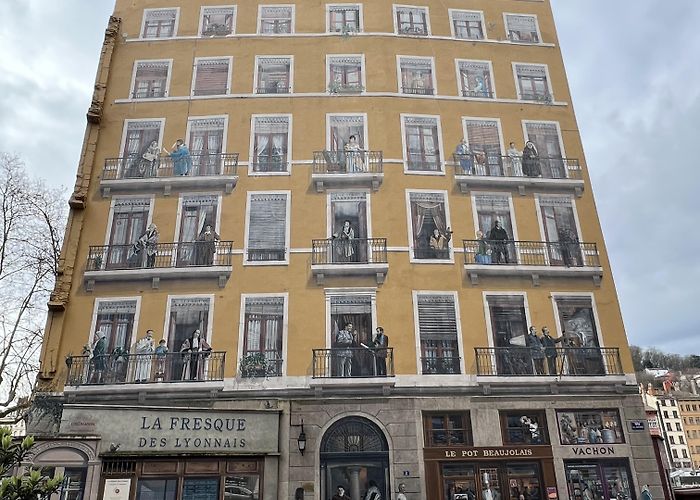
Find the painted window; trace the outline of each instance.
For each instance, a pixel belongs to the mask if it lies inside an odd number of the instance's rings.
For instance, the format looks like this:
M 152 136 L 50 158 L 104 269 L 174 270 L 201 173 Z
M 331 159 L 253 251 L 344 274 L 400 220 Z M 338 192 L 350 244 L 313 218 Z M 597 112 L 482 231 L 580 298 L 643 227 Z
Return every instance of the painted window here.
M 132 97 L 135 99 L 148 98 L 161 98 L 167 96 L 167 85 L 170 68 L 170 61 L 140 61 L 136 63 L 136 69 L 134 81 L 134 86 L 132 90 Z
M 181 213 L 177 264 L 179 268 L 192 265 L 204 265 L 209 263 L 202 261 L 204 256 L 197 252 L 196 242 L 205 230 L 206 226 L 211 226 L 214 233 L 218 229 L 216 225 L 218 206 L 218 194 L 198 194 L 196 195 L 186 195 L 181 198 Z
M 405 94 L 422 95 L 433 95 L 435 91 L 434 86 L 434 73 L 432 60 L 427 58 L 401 57 L 399 62 L 401 77 L 401 93 Z
M 346 92 L 363 92 L 362 59 L 358 54 L 357 56 L 331 56 L 328 58 L 329 72 L 329 80 L 328 84 L 329 92 L 333 93 Z
M 213 117 L 211 118 L 203 118 L 189 119 L 188 123 L 189 127 L 189 134 L 188 141 L 192 162 L 192 168 L 188 175 L 194 176 L 201 175 L 215 175 L 221 170 L 221 158 L 220 156 L 223 151 L 225 124 L 225 118 L 221 117 Z
M 612 461 L 592 460 L 590 461 L 564 461 L 566 475 L 570 498 L 631 499 L 636 499 L 629 467 L 628 460 Z
M 283 343 L 284 297 L 262 296 L 258 297 L 245 297 L 243 357 L 254 355 L 259 353 L 263 355 L 267 363 L 265 370 L 261 375 L 270 376 L 281 376 L 283 355 L 282 349 Z
M 115 301 L 99 301 L 97 308 L 97 314 L 95 328 L 95 332 L 102 332 L 106 335 L 107 343 L 107 353 L 112 353 L 117 347 L 128 351 L 132 343 L 133 329 L 137 305 L 137 300 L 117 300 Z
M 486 299 L 493 338 L 493 344 L 496 349 L 496 366 L 498 374 L 507 375 L 530 375 L 535 372 L 530 350 L 526 348 L 527 317 L 524 297 L 519 295 L 487 295 Z
M 409 116 L 404 118 L 404 126 L 405 136 L 404 140 L 406 149 L 406 166 L 408 171 L 439 172 L 442 170 L 442 165 L 440 149 L 439 126 L 438 118 L 432 117 L 427 117 Z
M 464 126 L 466 134 L 466 138 L 471 152 L 474 156 L 474 169 L 476 175 L 487 176 L 503 176 L 502 149 L 500 135 L 499 124 L 497 120 L 481 119 L 464 119 Z
M 549 443 L 549 439 L 545 414 L 543 411 L 522 410 L 524 411 L 505 411 L 501 412 L 501 421 L 503 433 L 503 439 L 504 445 L 541 445 Z
M 494 98 L 494 93 L 493 84 L 491 78 L 491 72 L 489 63 L 482 61 L 459 61 L 458 65 L 460 84 L 460 89 L 462 97 L 489 98 Z
M 371 345 L 373 338 L 373 327 L 374 323 L 372 302 L 376 299 L 373 295 L 368 293 L 360 294 L 349 293 L 341 295 L 334 295 L 330 297 L 331 348 L 341 350 L 349 347 L 352 351 L 352 358 L 350 370 L 342 366 L 342 361 L 339 356 L 333 356 L 333 373 L 337 376 L 348 376 L 348 372 L 352 377 L 371 376 L 375 375 L 375 368 L 374 357 L 371 352 L 363 348 L 361 344 Z M 343 330 L 348 331 L 352 334 L 353 340 L 350 346 L 338 344 L 339 334 Z
M 571 198 L 562 196 L 544 196 L 540 195 L 537 199 L 540 210 L 546 241 L 553 244 L 547 246 L 550 265 L 574 267 L 583 265 L 583 256 L 576 224 L 574 209 Z
M 423 414 L 423 422 L 426 447 L 435 447 L 466 446 L 472 444 L 472 437 L 470 416 L 468 412 L 453 412 L 455 413 Z
M 236 10 L 234 6 L 228 6 L 224 7 L 204 7 L 202 11 L 202 15 L 201 36 L 225 36 L 233 34 L 235 29 L 234 23 Z
M 429 35 L 428 20 L 428 11 L 426 8 L 405 6 L 395 6 L 396 25 L 398 34 L 411 35 L 420 35 L 422 36 Z
M 588 410 L 584 411 L 557 411 L 557 421 L 559 428 L 561 445 L 604 444 L 617 444 L 624 443 L 624 436 L 620 416 L 618 410 Z
M 449 220 L 447 220 L 445 195 L 441 193 L 434 193 L 414 192 L 409 194 L 410 208 L 410 215 L 413 255 L 415 259 L 450 259 L 451 239 Z
M 293 28 L 294 6 L 261 6 L 260 13 L 259 29 L 261 34 L 288 34 L 293 32 Z
M 420 340 L 422 374 L 457 374 L 461 373 L 458 340 L 458 330 L 457 326 L 455 296 L 446 294 L 418 294 L 416 298 L 418 317 L 418 325 Z
M 144 20 L 143 25 L 142 38 L 167 38 L 175 36 L 176 24 L 178 11 L 175 9 L 148 9 L 144 11 Z
M 519 98 L 523 100 L 543 102 L 551 102 L 553 98 L 549 86 L 547 75 L 547 68 L 543 65 L 515 64 L 515 69 Z
M 197 96 L 216 95 L 226 95 L 229 91 L 229 82 L 230 66 L 231 60 L 228 58 L 220 58 L 212 59 L 209 58 L 205 59 L 197 59 L 195 67 L 195 73 L 193 91 L 193 95 Z
M 506 28 L 509 40 L 514 42 L 529 43 L 540 43 L 539 30 L 536 16 L 531 15 L 506 14 L 505 18 L 506 22 Z
M 455 38 L 476 40 L 484 38 L 483 14 L 481 12 L 469 11 L 451 11 L 451 19 L 454 31 Z
M 341 33 L 352 33 L 361 31 L 360 16 L 360 9 L 359 5 L 353 5 L 346 4 L 342 5 L 332 5 L 328 7 L 328 24 L 330 32 Z
M 132 256 L 132 245 L 145 232 L 151 207 L 151 198 L 129 198 L 125 197 L 114 200 L 111 228 L 108 240 L 109 247 L 106 258 L 106 269 L 123 269 L 131 264 L 129 260 Z M 133 267 L 139 267 L 136 262 Z
M 517 252 L 513 243 L 514 237 L 513 216 L 508 195 L 485 193 L 474 193 L 473 197 L 476 210 L 478 230 L 482 232 L 488 243 L 491 254 L 490 262 L 494 264 L 516 264 L 518 260 Z
M 291 92 L 291 70 L 292 62 L 290 57 L 261 57 L 257 59 L 257 86 L 255 90 L 257 94 L 282 94 Z
M 253 122 L 253 148 L 252 171 L 262 173 L 274 173 L 287 172 L 289 163 L 288 152 L 290 121 L 289 117 L 285 116 L 270 116 L 268 117 L 254 117 Z
M 210 310 L 212 306 L 212 299 L 208 297 L 180 297 L 176 298 L 170 298 L 170 313 L 167 330 L 168 334 L 168 347 L 171 352 L 180 352 L 182 346 L 184 342 L 192 337 L 195 330 L 199 330 L 201 335 L 200 339 L 208 339 L 210 335 L 208 330 Z M 176 375 L 176 379 L 181 378 Z
M 251 193 L 249 198 L 248 229 L 248 238 L 246 252 L 246 261 L 251 262 L 276 262 L 285 261 L 287 257 L 288 246 L 286 241 L 287 227 L 288 193 Z

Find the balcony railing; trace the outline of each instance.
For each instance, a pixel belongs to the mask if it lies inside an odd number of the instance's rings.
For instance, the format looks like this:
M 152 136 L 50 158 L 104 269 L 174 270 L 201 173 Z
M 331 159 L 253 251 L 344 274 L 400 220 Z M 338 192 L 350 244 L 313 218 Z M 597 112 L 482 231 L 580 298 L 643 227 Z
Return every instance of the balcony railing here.
M 225 352 L 211 351 L 212 352 L 149 354 L 130 354 L 126 353 L 97 356 L 72 356 L 66 359 L 68 372 L 67 377 L 67 385 L 72 386 L 125 384 L 142 383 L 222 381 L 224 377 Z
M 581 168 L 578 160 L 558 157 L 540 157 L 536 159 L 523 161 L 522 156 L 505 156 L 494 154 L 476 153 L 472 154 L 454 154 L 453 158 L 456 169 L 456 175 L 465 176 L 483 177 L 487 176 L 494 177 L 513 177 L 559 179 L 569 179 L 582 180 Z
M 334 82 L 329 85 L 328 90 L 331 94 L 351 94 L 360 93 L 364 91 L 364 87 L 360 84 L 342 83 Z
M 135 155 L 127 157 L 106 159 L 103 173 L 102 180 L 142 179 L 182 177 L 175 172 L 173 159 L 167 156 L 159 157 L 151 162 L 139 156 Z M 233 176 L 237 175 L 238 153 L 214 153 L 205 155 L 197 154 L 191 155 L 192 167 L 185 175 L 189 177 L 206 176 Z
M 398 33 L 402 35 L 427 36 L 428 34 L 427 25 L 400 25 L 398 29 Z
M 252 170 L 255 172 L 287 172 L 288 170 L 287 153 L 280 153 L 282 154 L 262 155 L 257 155 L 253 158 L 252 165 Z
M 402 86 L 402 94 L 419 95 L 434 95 L 434 89 L 431 87 L 418 87 Z
M 356 151 L 339 151 L 328 150 L 324 151 L 314 151 L 313 174 L 383 174 L 383 151 L 368 151 L 364 150 Z
M 444 356 L 440 357 L 421 357 L 422 374 L 461 374 L 460 357 L 447 357 Z
M 440 172 L 441 170 L 441 160 L 439 152 L 427 153 L 429 152 L 415 152 L 407 151 L 407 166 L 409 171 Z
M 553 97 L 551 93 L 547 92 L 521 92 L 519 95 L 521 100 L 538 102 L 545 103 L 553 103 Z
M 291 28 L 292 24 L 291 20 L 262 20 L 261 25 L 261 32 L 263 35 L 272 34 L 287 34 L 291 33 Z
M 571 348 L 552 348 L 541 350 L 533 350 L 532 348 L 511 346 L 496 348 L 475 348 L 476 358 L 477 375 L 484 376 L 589 376 L 624 375 L 618 348 L 603 348 L 593 347 Z
M 279 84 L 277 85 L 270 85 L 258 87 L 256 89 L 256 94 L 290 94 L 290 86 L 283 84 Z
M 312 265 L 325 265 L 329 264 L 346 265 L 376 263 L 387 263 L 387 242 L 386 238 L 364 238 L 346 239 L 335 238 L 331 239 L 318 239 L 312 240 Z
M 238 371 L 243 378 L 270 377 L 278 377 L 282 376 L 282 370 L 283 360 L 280 356 L 280 350 L 263 350 L 265 351 L 248 352 L 240 361 Z
M 462 89 L 462 96 L 472 98 L 487 98 L 491 99 L 494 98 L 494 93 L 490 90 L 478 90 L 480 91 L 466 89 Z
M 143 90 L 139 90 L 132 92 L 132 99 L 163 98 L 167 96 L 165 88 L 156 88 L 158 89 Z
M 500 240 L 485 240 L 463 240 L 465 265 L 512 265 L 558 267 L 600 267 L 600 260 L 596 243 L 583 243 L 575 241 L 567 242 L 547 242 Z
M 148 250 L 140 247 L 136 244 L 124 245 L 90 246 L 86 271 L 109 271 L 139 269 L 157 269 L 203 267 L 232 266 L 232 241 L 196 241 L 194 242 L 164 243 L 157 243 L 155 254 L 148 255 Z
M 373 349 L 362 347 L 352 348 L 313 349 L 313 378 L 360 378 L 383 377 L 394 377 L 394 371 L 393 348 Z
M 286 261 L 287 252 L 285 248 L 249 248 L 247 251 L 247 261 L 250 262 L 279 261 Z

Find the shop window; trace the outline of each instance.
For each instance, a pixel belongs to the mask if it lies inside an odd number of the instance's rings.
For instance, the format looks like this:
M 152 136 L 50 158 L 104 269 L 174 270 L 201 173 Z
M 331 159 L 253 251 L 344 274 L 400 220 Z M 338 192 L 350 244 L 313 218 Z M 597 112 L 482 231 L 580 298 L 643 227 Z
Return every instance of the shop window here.
M 540 500 L 544 498 L 541 482 L 540 464 L 527 462 L 519 463 L 492 463 L 488 464 L 462 463 L 441 463 L 441 468 L 443 495 L 444 500 L 506 499 L 515 500 L 524 498 L 530 500 Z
M 234 30 L 235 6 L 225 7 L 202 7 L 202 15 L 201 36 L 224 36 L 233 34 Z
M 469 413 L 465 412 L 455 413 L 427 414 L 423 418 L 426 447 L 464 446 L 472 444 L 472 440 L 471 425 Z
M 560 434 L 561 444 L 569 445 L 592 444 L 615 444 L 624 443 L 624 437 L 619 412 L 615 410 L 590 410 L 588 411 L 563 411 L 557 412 L 557 420 Z
M 511 42 L 530 43 L 540 43 L 539 27 L 536 16 L 530 15 L 506 14 L 505 17 L 506 27 L 508 38 Z
M 588 462 L 564 461 L 567 482 L 570 498 L 577 499 L 585 499 L 590 498 L 610 500 L 615 499 L 636 499 L 628 462 L 624 461 L 594 461 Z
M 544 412 L 538 411 L 509 411 L 507 412 L 501 412 L 501 422 L 503 433 L 503 440 L 505 445 L 541 445 L 549 443 L 546 420 Z
M 405 6 L 395 6 L 395 17 L 397 33 L 404 35 L 415 35 L 424 36 L 429 35 L 428 12 L 426 8 Z
M 176 26 L 178 14 L 178 9 L 145 9 L 144 14 L 142 33 L 142 38 L 167 38 L 175 36 L 176 32 Z
M 450 10 L 450 14 L 452 22 L 454 35 L 456 38 L 476 40 L 484 39 L 483 14 L 482 12 L 472 11 Z
M 285 263 L 288 257 L 288 224 L 287 215 L 289 211 L 289 193 L 280 192 L 272 193 L 249 193 L 247 238 L 246 245 L 246 262 L 266 262 Z

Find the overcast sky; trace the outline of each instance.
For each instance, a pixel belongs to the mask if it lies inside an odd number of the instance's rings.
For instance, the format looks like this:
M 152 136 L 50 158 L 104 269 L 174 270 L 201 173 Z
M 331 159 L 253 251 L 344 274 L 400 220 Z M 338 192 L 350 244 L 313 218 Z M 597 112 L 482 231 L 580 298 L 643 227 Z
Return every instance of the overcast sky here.
M 698 338 L 700 321 L 693 310 L 700 305 L 700 261 L 695 254 L 700 251 L 700 233 L 696 231 L 700 194 L 700 162 L 693 157 L 696 145 L 700 157 L 700 37 L 696 36 L 700 9 L 699 0 L 552 0 L 578 119 L 630 342 L 680 353 L 700 352 Z M 22 154 L 32 171 L 54 183 L 72 187 L 83 138 L 86 111 L 89 105 L 104 29 L 113 6 L 113 0 L 25 0 L 7 5 L 0 20 L 0 150 Z

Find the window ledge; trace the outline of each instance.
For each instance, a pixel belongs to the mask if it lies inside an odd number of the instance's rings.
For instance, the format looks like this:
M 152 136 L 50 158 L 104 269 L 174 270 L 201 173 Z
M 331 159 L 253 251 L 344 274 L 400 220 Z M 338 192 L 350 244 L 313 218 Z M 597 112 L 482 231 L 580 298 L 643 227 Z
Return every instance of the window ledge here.
M 539 286 L 539 277 L 570 278 L 592 278 L 596 286 L 600 286 L 603 272 L 601 267 L 572 267 L 515 265 L 492 264 L 464 264 L 466 275 L 473 285 L 479 284 L 479 276 L 508 276 L 531 277 L 534 286 Z
M 210 176 L 181 176 L 154 178 L 138 178 L 107 180 L 101 179 L 100 184 L 103 197 L 109 197 L 112 192 L 140 191 L 149 192 L 162 189 L 165 195 L 169 195 L 173 188 L 179 189 L 198 188 L 212 188 L 223 187 L 226 193 L 229 194 L 234 190 L 239 180 L 239 176 L 212 175 Z
M 111 270 L 85 271 L 84 276 L 85 286 L 87 291 L 93 291 L 96 282 L 113 282 L 136 281 L 151 280 L 153 289 L 159 288 L 159 280 L 164 279 L 218 279 L 219 287 L 223 288 L 230 277 L 232 272 L 232 266 L 220 266 L 202 267 L 199 266 L 195 267 L 169 268 L 142 268 L 122 270 Z
M 581 197 L 585 186 L 585 181 L 576 179 L 558 179 L 542 178 L 520 177 L 507 177 L 464 175 L 455 174 L 455 181 L 463 194 L 468 194 L 472 187 L 482 187 L 517 188 L 520 195 L 526 195 L 526 189 L 532 189 L 536 190 L 546 188 L 561 190 L 566 189 L 574 192 L 577 197 Z

